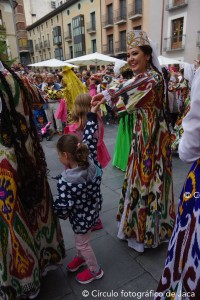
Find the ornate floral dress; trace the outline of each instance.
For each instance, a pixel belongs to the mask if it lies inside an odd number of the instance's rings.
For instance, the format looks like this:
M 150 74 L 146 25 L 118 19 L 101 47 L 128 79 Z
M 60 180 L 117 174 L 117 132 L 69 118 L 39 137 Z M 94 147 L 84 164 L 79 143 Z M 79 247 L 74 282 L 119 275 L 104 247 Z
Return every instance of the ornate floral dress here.
M 163 114 L 163 81 L 161 76 L 153 70 L 148 70 L 146 73 L 140 74 L 127 85 L 116 91 L 108 90 L 109 94 L 113 98 L 121 96 L 117 104 L 119 114 L 135 114 L 135 121 L 133 125 L 133 132 L 130 152 L 121 196 L 119 204 L 117 219 L 120 223 L 119 226 L 118 237 L 122 239 L 127 239 L 129 246 L 140 252 L 144 251 L 144 247 L 155 247 L 162 241 L 169 240 L 173 229 L 175 216 L 174 209 L 173 189 L 172 178 L 172 161 L 171 154 L 170 135 Z
M 163 273 L 157 289 L 158 295 L 155 299 L 157 300 L 172 299 L 200 299 L 200 242 L 199 238 L 200 218 L 200 158 L 192 166 L 186 179 L 181 193 L 175 227 L 169 244 L 167 257 Z M 162 297 L 159 297 L 159 293 L 163 295 Z
M 38 140 L 37 134 L 34 130 L 34 125 L 30 105 L 28 105 L 26 96 L 31 98 L 31 93 L 25 94 L 20 86 L 24 84 L 19 81 L 15 77 L 5 70 L 0 76 L 0 92 L 2 108 L 0 114 L 0 118 L 1 122 L 0 127 L 0 299 L 15 299 L 22 297 L 33 298 L 38 294 L 40 287 L 41 276 L 49 269 L 53 268 L 60 263 L 65 255 L 64 245 L 59 223 L 54 215 L 52 211 L 52 197 L 46 175 L 46 164 L 43 152 Z

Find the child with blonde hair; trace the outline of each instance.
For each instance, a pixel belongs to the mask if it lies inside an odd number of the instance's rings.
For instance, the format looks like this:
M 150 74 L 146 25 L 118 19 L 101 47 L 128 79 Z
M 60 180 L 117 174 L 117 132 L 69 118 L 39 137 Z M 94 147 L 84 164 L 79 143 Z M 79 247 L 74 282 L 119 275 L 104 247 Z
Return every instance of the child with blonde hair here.
M 75 236 L 75 242 L 77 254 L 71 262 L 67 265 L 67 269 L 71 272 L 75 272 L 82 266 L 86 264 L 87 268 L 76 276 L 76 279 L 79 283 L 84 284 L 92 282 L 93 280 L 100 279 L 104 273 L 98 264 L 94 253 L 89 243 L 90 239 L 91 229 L 97 221 L 99 216 L 99 212 L 101 208 L 102 201 L 102 197 L 100 189 L 102 174 L 102 169 L 97 160 L 96 150 L 97 146 L 97 139 L 95 135 L 98 127 L 97 116 L 96 112 L 101 102 L 91 108 L 91 112 L 87 112 L 87 120 L 85 120 L 85 128 L 83 134 L 83 142 L 80 142 L 79 138 L 75 135 L 70 134 L 64 135 L 58 140 L 57 147 L 59 158 L 66 168 L 58 178 L 57 190 L 58 190 L 57 196 L 53 206 L 55 213 L 59 218 L 66 219 L 68 216 Z
M 82 140 L 84 127 L 85 127 L 87 118 L 87 113 L 90 111 L 91 107 L 91 103 L 92 97 L 88 94 L 79 94 L 76 98 L 73 106 L 72 117 L 74 123 L 67 126 L 66 127 L 64 131 L 65 134 L 70 133 L 76 134 L 79 137 L 80 141 Z M 97 148 L 97 159 L 103 168 L 107 166 L 111 159 L 103 139 L 104 139 L 104 127 L 103 122 L 99 113 L 97 113 L 98 126 L 98 130 L 96 134 L 97 136 L 98 141 Z
M 92 97 L 88 94 L 79 94 L 76 98 L 74 103 L 72 115 L 72 120 L 73 118 L 74 123 L 67 126 L 66 127 L 64 131 L 65 134 L 71 133 L 72 134 L 76 134 L 79 139 L 79 141 L 82 141 L 83 137 L 83 131 L 86 124 L 87 118 L 87 113 L 90 112 L 91 108 L 91 103 Z M 107 165 L 111 159 L 103 139 L 104 137 L 104 127 L 103 122 L 99 113 L 97 113 L 97 116 L 98 128 L 95 134 L 98 142 L 97 143 L 97 159 L 103 168 L 107 166 Z M 99 218 L 97 222 L 92 229 L 92 231 L 99 230 L 103 228 L 102 222 Z

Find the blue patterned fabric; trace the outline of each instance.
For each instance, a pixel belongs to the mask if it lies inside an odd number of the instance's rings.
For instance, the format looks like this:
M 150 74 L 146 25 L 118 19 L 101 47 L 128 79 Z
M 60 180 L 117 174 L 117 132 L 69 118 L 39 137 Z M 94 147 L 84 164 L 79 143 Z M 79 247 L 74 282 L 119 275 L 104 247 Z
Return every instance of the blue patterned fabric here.
M 93 136 L 97 129 L 97 115 L 93 113 L 88 113 L 88 117 L 86 125 L 84 131 L 83 142 L 88 146 L 90 153 L 90 158 L 96 166 L 96 176 L 90 181 L 83 183 L 76 183 L 66 182 L 66 181 L 61 174 L 58 178 L 57 189 L 57 196 L 55 201 L 53 205 L 54 211 L 59 218 L 66 219 L 68 216 L 73 230 L 76 233 L 85 233 L 92 228 L 91 227 L 95 225 L 98 219 L 102 203 L 102 197 L 100 189 L 102 174 L 102 170 L 100 165 L 97 161 L 97 139 Z
M 180 197 L 178 212 L 174 229 L 168 248 L 168 253 L 164 269 L 157 291 L 164 295 L 155 297 L 156 300 L 165 299 L 172 299 L 173 293 L 181 295 L 186 297 L 180 297 L 176 299 L 200 299 L 200 158 L 192 166 L 184 184 Z

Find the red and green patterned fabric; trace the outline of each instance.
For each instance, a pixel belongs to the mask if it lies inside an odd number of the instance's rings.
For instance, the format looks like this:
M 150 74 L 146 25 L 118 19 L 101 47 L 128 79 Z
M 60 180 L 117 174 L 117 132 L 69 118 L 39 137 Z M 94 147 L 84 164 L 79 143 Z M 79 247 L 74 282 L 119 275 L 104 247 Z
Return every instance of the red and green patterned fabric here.
M 62 259 L 65 255 L 65 251 L 63 239 L 59 223 L 52 211 L 52 196 L 46 175 L 40 183 L 43 188 L 43 192 L 40 200 L 29 208 L 23 204 L 19 191 L 19 186 L 23 187 L 24 182 L 19 182 L 18 169 L 16 154 L 14 147 L 9 142 L 9 136 L 6 132 L 3 115 L 6 113 L 3 106 L 3 111 L 1 111 L 0 138 L 0 299 L 6 299 L 10 300 L 22 297 L 27 298 L 36 296 L 40 289 L 41 281 L 41 275 L 47 271 L 62 263 Z M 26 150 L 33 165 L 36 163 L 36 154 L 34 146 L 35 141 L 33 135 L 29 133 L 30 124 L 29 123 L 29 111 L 26 100 L 19 87 L 18 83 L 9 72 L 5 72 L 4 75 L 12 93 L 14 98 L 15 108 L 19 116 L 25 116 L 27 125 L 20 120 L 20 128 L 22 133 L 27 133 L 22 138 L 26 138 L 25 143 Z M 3 93 L 8 110 L 10 110 L 10 103 L 6 91 L 5 86 L 0 80 L 0 88 Z M 26 181 L 29 182 L 29 172 L 26 175 Z M 14 124 L 12 124 L 14 132 L 15 132 Z
M 123 107 L 123 113 L 135 113 L 131 146 L 118 211 L 117 219 L 120 223 L 123 233 L 123 237 L 128 240 L 132 239 L 145 247 L 155 247 L 163 241 L 169 240 L 172 233 L 175 218 L 172 177 L 172 162 L 170 136 L 163 113 L 163 81 L 161 75 L 153 70 L 149 70 L 139 75 L 128 84 L 117 91 L 109 93 L 112 98 L 120 96 L 120 114 Z

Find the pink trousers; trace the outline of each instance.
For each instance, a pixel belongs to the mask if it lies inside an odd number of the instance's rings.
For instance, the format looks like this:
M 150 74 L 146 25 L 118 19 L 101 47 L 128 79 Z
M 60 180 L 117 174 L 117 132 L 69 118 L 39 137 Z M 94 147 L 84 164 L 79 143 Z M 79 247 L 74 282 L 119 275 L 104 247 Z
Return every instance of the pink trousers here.
M 99 267 L 97 262 L 96 257 L 89 243 L 90 239 L 91 231 L 89 231 L 85 234 L 75 234 L 75 243 L 77 251 L 77 256 L 80 257 L 84 258 L 87 265 L 90 270 L 90 271 L 94 272 L 94 271 L 98 270 Z

